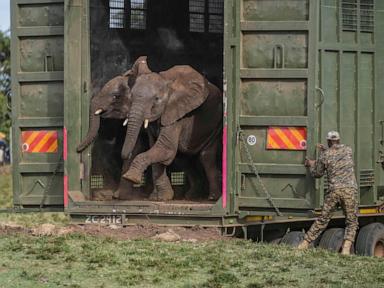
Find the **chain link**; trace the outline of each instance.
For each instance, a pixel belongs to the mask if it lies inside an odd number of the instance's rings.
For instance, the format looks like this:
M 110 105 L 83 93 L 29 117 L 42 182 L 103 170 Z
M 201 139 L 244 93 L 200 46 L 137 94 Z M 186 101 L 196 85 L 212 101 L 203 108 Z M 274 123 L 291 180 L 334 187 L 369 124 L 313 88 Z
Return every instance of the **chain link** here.
M 258 172 L 256 165 L 253 160 L 252 156 L 246 142 L 244 138 L 243 131 L 239 129 L 239 136 L 240 140 L 243 144 L 248 159 L 248 163 L 249 163 L 252 169 L 252 171 L 256 176 L 257 180 L 259 183 L 263 191 L 266 196 L 268 201 L 272 207 L 273 207 L 276 212 L 278 216 L 283 216 L 279 209 L 274 202 L 271 195 L 268 191 L 263 182 Z
M 48 181 L 48 182 L 43 192 L 43 196 L 39 207 L 41 212 L 45 204 L 45 201 L 47 197 L 51 187 L 53 183 L 53 181 L 59 171 L 61 167 L 64 163 L 62 160 L 63 160 L 63 155 L 60 155 L 60 157 L 56 167 Z

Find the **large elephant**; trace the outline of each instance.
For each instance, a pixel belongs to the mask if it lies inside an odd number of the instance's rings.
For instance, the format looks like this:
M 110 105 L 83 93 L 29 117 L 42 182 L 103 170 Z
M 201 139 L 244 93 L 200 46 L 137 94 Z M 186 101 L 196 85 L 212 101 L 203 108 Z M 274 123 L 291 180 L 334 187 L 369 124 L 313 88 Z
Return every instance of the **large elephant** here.
M 143 58 L 138 58 L 130 70 L 128 70 L 125 74 L 115 77 L 106 83 L 100 91 L 91 99 L 90 110 L 90 125 L 87 134 L 82 142 L 77 146 L 77 152 L 80 153 L 86 149 L 90 144 L 94 142 L 99 133 L 101 118 L 110 119 L 119 119 L 121 120 L 120 124 L 122 128 L 122 123 L 130 109 L 131 105 L 131 96 L 130 81 L 132 81 L 132 75 L 142 74 L 151 71 L 146 71 L 147 66 L 142 64 Z M 116 198 L 127 200 L 137 197 L 133 192 L 139 189 L 134 189 L 132 182 L 128 181 L 122 177 L 119 182 L 119 186 L 115 194 Z M 145 144 L 140 137 L 133 149 L 133 154 L 136 155 L 146 150 Z M 123 162 L 122 172 L 127 171 L 132 159 L 128 159 Z M 105 161 L 110 161 L 110 159 L 106 159 Z M 118 149 L 121 148 L 122 144 Z
M 217 162 L 217 157 L 222 127 L 222 95 L 221 91 L 190 66 L 176 66 L 166 71 L 158 73 L 150 72 L 149 68 L 144 69 L 145 73 L 139 73 L 133 76 L 134 84 L 132 88 L 132 105 L 127 117 L 128 123 L 126 137 L 122 151 L 122 159 L 130 158 L 140 131 L 144 123 L 144 128 L 149 128 L 156 137 L 152 147 L 147 151 L 136 156 L 132 162 L 129 170 L 122 176 L 135 183 L 140 182 L 143 173 L 149 165 L 157 163 L 160 168 L 153 171 L 156 189 L 149 198 L 155 200 L 171 200 L 174 195 L 170 182 L 165 172 L 165 167 L 173 161 L 178 151 L 190 155 L 198 155 L 206 174 L 209 185 L 209 200 L 216 200 L 221 196 L 220 177 L 220 172 Z

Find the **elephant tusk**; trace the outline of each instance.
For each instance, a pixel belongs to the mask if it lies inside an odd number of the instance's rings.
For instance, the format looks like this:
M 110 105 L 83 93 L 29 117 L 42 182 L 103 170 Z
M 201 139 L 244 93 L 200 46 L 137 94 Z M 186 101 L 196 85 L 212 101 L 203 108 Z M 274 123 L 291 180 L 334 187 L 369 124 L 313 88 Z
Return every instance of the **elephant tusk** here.
M 144 128 L 147 129 L 148 128 L 149 120 L 147 119 L 145 119 L 144 124 Z
M 126 118 L 123 124 L 123 126 L 127 126 L 128 122 L 128 118 Z
M 98 115 L 100 115 L 103 111 L 103 109 L 99 109 L 93 114 Z

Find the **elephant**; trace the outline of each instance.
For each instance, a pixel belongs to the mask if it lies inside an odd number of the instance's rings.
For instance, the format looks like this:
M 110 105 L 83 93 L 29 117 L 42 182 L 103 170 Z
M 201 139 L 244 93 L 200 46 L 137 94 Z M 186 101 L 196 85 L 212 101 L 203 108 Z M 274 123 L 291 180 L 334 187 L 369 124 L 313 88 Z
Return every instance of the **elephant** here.
M 132 74 L 134 82 L 131 91 L 132 104 L 127 115 L 127 130 L 122 152 L 122 159 L 128 159 L 133 158 L 132 153 L 140 131 L 143 126 L 151 131 L 150 135 L 155 135 L 150 150 L 135 156 L 127 172 L 122 176 L 134 183 L 138 183 L 147 167 L 157 163 L 158 167 L 153 173 L 155 181 L 155 190 L 150 196 L 150 200 L 160 200 L 165 201 L 173 199 L 174 193 L 165 169 L 174 159 L 177 152 L 188 155 L 197 155 L 204 169 L 209 185 L 209 200 L 217 200 L 221 194 L 220 170 L 217 164 L 217 158 L 222 128 L 223 106 L 223 100 L 221 91 L 204 77 L 190 66 L 186 65 L 180 65 L 158 73 L 152 72 L 147 66 L 142 73 Z M 143 64 L 146 57 L 142 56 Z
M 108 119 L 117 119 L 122 120 L 117 122 L 119 126 L 118 128 L 123 129 L 122 124 L 131 106 L 131 95 L 130 82 L 132 74 L 139 74 L 146 73 L 146 66 L 141 64 L 142 58 L 137 59 L 132 68 L 122 75 L 116 76 L 105 84 L 100 91 L 91 99 L 90 108 L 90 125 L 87 134 L 81 143 L 77 146 L 77 152 L 80 153 L 86 149 L 90 144 L 94 142 L 100 131 L 100 124 L 101 118 Z M 115 192 L 113 197 L 125 200 L 129 200 L 133 198 L 137 198 L 141 195 L 134 195 L 134 192 L 140 189 L 135 189 L 132 182 L 120 177 L 119 186 Z M 142 136 L 133 148 L 133 154 L 136 155 L 145 150 L 147 145 Z M 131 160 L 123 160 L 122 171 L 126 171 L 130 165 Z M 118 157 L 120 158 L 122 142 L 121 144 L 116 143 L 118 150 L 119 148 Z M 112 161 L 109 159 L 103 159 L 103 162 Z M 125 131 L 120 138 L 124 139 Z M 111 153 L 108 151 L 109 158 Z

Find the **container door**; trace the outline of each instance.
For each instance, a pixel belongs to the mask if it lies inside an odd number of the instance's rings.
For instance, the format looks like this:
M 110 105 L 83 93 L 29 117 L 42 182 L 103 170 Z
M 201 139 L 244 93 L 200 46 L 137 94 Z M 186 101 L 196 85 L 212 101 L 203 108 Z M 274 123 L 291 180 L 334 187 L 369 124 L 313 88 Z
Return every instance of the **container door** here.
M 11 2 L 12 18 L 12 84 L 13 146 L 13 173 L 14 205 L 20 209 L 35 208 L 51 210 L 62 210 L 63 204 L 63 167 L 62 163 L 63 115 L 63 70 L 64 42 L 63 34 L 64 16 L 64 9 L 63 0 L 43 0 L 39 1 L 21 0 L 15 0 Z
M 232 82 L 229 88 L 230 99 L 228 123 L 233 123 L 232 132 L 238 135 L 231 142 L 236 148 L 234 157 L 237 171 L 235 187 L 237 196 L 233 206 L 240 210 L 262 209 L 275 212 L 276 207 L 282 211 L 286 209 L 306 210 L 315 206 L 319 197 L 315 192 L 314 181 L 308 174 L 303 164 L 306 156 L 314 157 L 316 106 L 321 99 L 321 95 L 316 96 L 315 82 L 316 64 L 317 12 L 318 1 L 306 0 L 243 0 L 233 2 L 233 19 L 239 19 L 234 21 L 233 28 L 229 57 L 232 59 Z M 255 175 L 255 167 L 261 177 Z M 227 72 L 231 66 L 227 65 Z
M 383 33 L 375 21 L 382 21 L 382 10 L 384 6 L 383 1 L 365 0 L 343 0 L 337 1 L 321 0 L 321 8 L 320 31 L 319 60 L 320 76 L 319 84 L 324 91 L 325 99 L 321 109 L 321 136 L 323 140 L 328 130 L 340 130 L 342 141 L 353 148 L 357 178 L 360 188 L 360 204 L 374 204 L 377 199 L 375 183 L 383 172 L 381 165 L 377 161 L 381 159 L 379 154 L 383 152 L 382 144 L 375 134 L 380 131 L 379 126 L 383 118 L 382 106 L 380 106 L 383 96 L 382 80 L 378 78 L 377 89 L 375 89 L 375 77 L 381 77 L 383 64 L 376 65 L 375 61 L 382 63 L 382 49 Z M 379 69 L 380 74 L 376 75 L 375 69 Z M 376 106 L 374 101 L 378 101 Z

